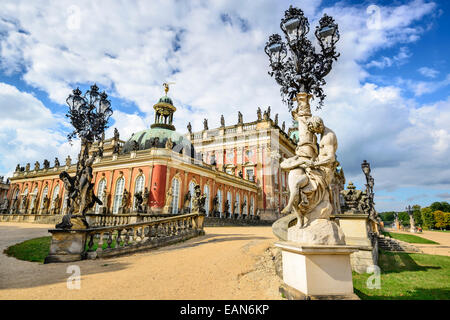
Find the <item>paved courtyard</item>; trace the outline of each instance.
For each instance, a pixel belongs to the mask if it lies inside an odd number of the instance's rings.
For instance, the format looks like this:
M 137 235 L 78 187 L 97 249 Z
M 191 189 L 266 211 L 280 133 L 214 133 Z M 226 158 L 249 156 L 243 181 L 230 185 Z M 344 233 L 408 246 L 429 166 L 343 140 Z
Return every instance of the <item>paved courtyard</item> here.
M 280 281 L 275 272 L 268 249 L 275 240 L 270 227 L 229 227 L 213 228 L 205 228 L 206 235 L 177 244 L 156 250 L 109 259 L 80 261 L 75 263 L 41 264 L 23 261 L 8 257 L 2 253 L 0 257 L 0 299 L 281 299 L 278 290 Z M 0 248 L 1 252 L 10 245 L 32 238 L 49 235 L 46 230 L 54 226 L 22 223 L 0 223 Z M 67 267 L 72 264 L 78 265 L 81 270 L 81 290 L 69 290 L 66 283 L 68 276 Z

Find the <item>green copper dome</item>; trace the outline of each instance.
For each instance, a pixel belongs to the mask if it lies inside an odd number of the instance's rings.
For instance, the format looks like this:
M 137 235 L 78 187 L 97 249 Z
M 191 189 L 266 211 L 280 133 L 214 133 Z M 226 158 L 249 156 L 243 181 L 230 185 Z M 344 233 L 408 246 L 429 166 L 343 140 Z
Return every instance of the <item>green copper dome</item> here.
M 184 148 L 186 154 L 193 156 L 194 154 L 194 149 L 190 141 L 180 134 L 175 131 L 167 129 L 161 128 L 150 128 L 133 134 L 131 138 L 125 143 L 121 153 L 128 153 L 132 151 L 135 145 L 135 140 L 138 146 L 138 150 L 143 150 L 153 148 L 165 148 L 166 142 L 170 138 L 173 144 L 172 150 L 180 154 Z
M 164 96 L 160 98 L 158 102 L 159 103 L 166 103 L 172 105 L 173 105 L 172 99 L 171 98 L 167 96 Z

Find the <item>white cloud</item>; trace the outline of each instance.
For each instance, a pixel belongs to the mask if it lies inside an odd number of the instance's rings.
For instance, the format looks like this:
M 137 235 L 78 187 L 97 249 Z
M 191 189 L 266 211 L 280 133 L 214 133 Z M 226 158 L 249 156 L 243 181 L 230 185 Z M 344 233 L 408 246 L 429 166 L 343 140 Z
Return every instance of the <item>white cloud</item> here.
M 28 84 L 47 92 L 53 101 L 61 104 L 75 85 L 96 82 L 113 96 L 132 102 L 138 107 L 139 113 L 124 106 L 115 106 L 114 123 L 108 131 L 108 136 L 117 126 L 123 139 L 153 123 L 153 105 L 163 93 L 161 83 L 174 80 L 169 93 L 176 105 L 175 124 L 179 132 L 185 132 L 187 123 L 191 122 L 194 130 L 201 130 L 203 119 L 208 117 L 210 128 L 218 126 L 223 113 L 227 124 L 237 123 L 237 111 L 242 111 L 245 121 L 256 119 L 256 108 L 271 105 L 274 114 L 279 113 L 280 122 L 291 123 L 287 107 L 281 104 L 278 85 L 268 74 L 268 59 L 262 50 L 270 34 L 280 33 L 279 22 L 289 4 L 275 1 L 269 2 L 216 1 L 212 2 L 138 1 L 133 5 L 123 2 L 77 2 L 79 10 L 79 29 L 71 1 L 33 3 L 6 1 L 2 8 L 0 24 L 1 67 L 6 72 L 24 71 L 23 78 Z M 378 188 L 387 189 L 407 185 L 434 184 L 450 186 L 444 181 L 449 177 L 439 160 L 449 156 L 447 127 L 427 117 L 427 108 L 431 108 L 446 118 L 449 113 L 448 100 L 432 106 L 422 107 L 401 96 L 402 87 L 407 83 L 388 86 L 377 86 L 366 81 L 368 64 L 383 66 L 406 63 L 411 54 L 407 48 L 408 44 L 417 40 L 426 30 L 415 23 L 432 13 L 436 7 L 435 3 L 416 0 L 397 6 L 379 6 L 380 19 L 376 29 L 367 25 L 370 16 L 362 6 L 349 7 L 342 2 L 319 11 L 320 1 L 301 1 L 301 6 L 310 20 L 312 31 L 324 12 L 335 17 L 340 29 L 341 39 L 337 45 L 341 56 L 326 80 L 325 92 L 327 96 L 324 109 L 317 113 L 337 133 L 339 142 L 339 158 L 349 179 L 361 180 L 360 163 L 365 158 L 372 163 Z M 371 58 L 380 49 L 400 47 L 397 55 L 379 60 Z M 55 146 L 61 145 L 66 137 L 52 130 L 44 139 L 53 139 Z M 48 120 L 36 127 L 44 131 L 52 127 L 52 114 Z M 415 90 L 419 95 L 431 90 L 425 82 Z M 431 152 L 437 159 L 431 161 L 426 157 Z M 16 156 L 15 162 L 26 162 Z M 46 150 L 47 154 L 57 154 L 51 150 Z M 434 181 L 430 177 L 439 175 Z
M 431 78 L 436 78 L 436 77 L 439 73 L 439 71 L 431 68 L 426 67 L 422 67 L 418 69 L 419 73 L 426 77 Z
M 65 120 L 62 116 L 53 114 L 36 98 L 32 94 L 19 91 L 16 87 L 0 82 L 0 155 L 0 168 L 2 175 L 11 176 L 14 169 L 17 163 L 21 163 L 23 167 L 28 161 L 33 165 L 36 160 L 42 164 L 43 159 L 49 159 L 52 163 L 54 157 L 58 156 L 60 160 L 65 158 L 69 153 L 72 157 L 76 154 L 77 148 L 75 144 L 72 148 L 68 143 L 66 136 L 61 133 L 60 126 Z

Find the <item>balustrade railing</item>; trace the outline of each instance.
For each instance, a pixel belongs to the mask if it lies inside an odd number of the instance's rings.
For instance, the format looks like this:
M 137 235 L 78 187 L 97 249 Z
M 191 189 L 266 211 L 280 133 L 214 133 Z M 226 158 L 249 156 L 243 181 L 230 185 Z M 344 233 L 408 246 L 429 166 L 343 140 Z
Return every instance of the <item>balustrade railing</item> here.
M 85 253 L 87 258 L 94 258 L 103 256 L 116 255 L 121 253 L 134 252 L 141 248 L 151 248 L 169 244 L 190 238 L 195 236 L 204 234 L 203 227 L 204 216 L 201 214 L 193 213 L 165 218 L 143 217 L 151 221 L 128 224 L 124 224 L 112 226 L 95 227 L 86 230 L 86 244 Z M 115 221 L 119 223 L 124 220 L 116 219 Z

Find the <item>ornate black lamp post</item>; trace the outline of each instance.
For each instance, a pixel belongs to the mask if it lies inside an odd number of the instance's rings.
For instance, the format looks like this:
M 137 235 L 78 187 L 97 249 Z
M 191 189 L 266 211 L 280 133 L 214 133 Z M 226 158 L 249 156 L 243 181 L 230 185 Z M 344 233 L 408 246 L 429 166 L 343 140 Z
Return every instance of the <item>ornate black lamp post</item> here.
M 281 22 L 280 27 L 285 35 L 287 46 L 282 40 L 281 36 L 277 34 L 271 35 L 265 47 L 265 51 L 270 60 L 270 66 L 272 70 L 269 74 L 274 77 L 277 82 L 281 87 L 280 91 L 284 102 L 288 104 L 290 111 L 293 107 L 293 101 L 299 93 L 305 93 L 309 95 L 313 95 L 319 98 L 319 107 L 323 105 L 323 101 L 325 96 L 321 87 L 325 84 L 324 77 L 331 71 L 333 60 L 337 60 L 339 55 L 336 51 L 335 45 L 339 39 L 338 25 L 335 23 L 333 18 L 325 14 L 319 21 L 319 26 L 316 27 L 315 35 L 321 48 L 321 53 L 316 53 L 312 44 L 306 37 L 310 29 L 309 23 L 302 10 L 291 6 L 285 11 L 285 15 Z M 289 50 L 290 56 L 287 58 Z
M 376 214 L 374 206 L 374 194 L 373 190 L 374 184 L 374 179 L 370 174 L 371 170 L 370 165 L 366 160 L 364 160 L 361 165 L 362 170 L 365 175 L 366 181 L 366 192 L 368 199 L 371 217 L 372 216 L 374 219 Z
M 63 182 L 68 195 L 67 200 L 67 204 L 68 212 L 61 223 L 56 225 L 56 228 L 70 229 L 75 222 L 77 228 L 88 227 L 83 215 L 96 203 L 103 204 L 94 194 L 92 181 L 92 167 L 93 159 L 89 159 L 89 148 L 95 139 L 100 140 L 104 131 L 107 127 L 107 122 L 114 111 L 110 108 L 111 104 L 105 92 L 100 93 L 98 88 L 94 83 L 83 97 L 82 92 L 77 88 L 69 96 L 66 101 L 69 107 L 69 111 L 66 115 L 75 129 L 67 136 L 70 142 L 74 136 L 78 136 L 81 140 L 81 148 L 77 165 L 76 175 L 72 177 L 65 171 L 61 172 L 60 177 Z

